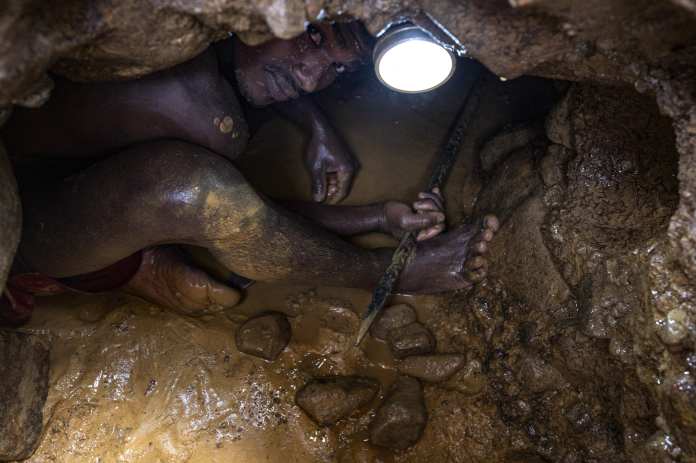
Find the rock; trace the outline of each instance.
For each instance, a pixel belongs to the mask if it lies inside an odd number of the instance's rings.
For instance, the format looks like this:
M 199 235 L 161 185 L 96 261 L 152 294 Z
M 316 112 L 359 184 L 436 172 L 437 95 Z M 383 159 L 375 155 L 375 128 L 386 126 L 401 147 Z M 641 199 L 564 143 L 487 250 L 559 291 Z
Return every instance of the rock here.
M 320 321 L 322 326 L 336 332 L 346 334 L 351 334 L 357 332 L 359 323 L 359 319 L 355 312 L 348 307 L 332 304 L 327 309 L 320 317 Z
M 21 208 L 17 186 L 11 165 L 2 142 L 0 140 L 0 292 L 3 288 L 7 277 L 19 242 L 21 230 Z
M 534 195 L 517 208 L 508 221 L 504 223 L 491 245 L 490 256 L 491 267 L 489 274 L 500 278 L 515 295 L 529 302 L 539 309 L 561 306 L 571 295 L 570 289 L 557 268 L 552 256 L 546 247 L 541 228 L 546 215 L 546 210 L 540 195 Z
M 295 398 L 297 405 L 315 421 L 319 424 L 325 426 L 334 424 L 341 419 L 348 417 L 353 411 L 367 404 L 374 399 L 380 388 L 379 382 L 371 378 L 352 376 L 335 376 L 337 377 L 320 378 L 314 379 L 307 384 L 298 391 Z
M 385 340 L 390 330 L 398 328 L 417 322 L 417 315 L 414 309 L 410 306 L 406 304 L 399 304 L 385 308 L 380 316 L 373 324 L 370 329 L 371 336 L 381 340 Z
M 532 355 L 528 355 L 521 362 L 519 366 L 518 375 L 520 383 L 526 388 L 535 393 L 556 389 L 563 383 L 563 376 L 553 366 L 540 358 Z
M 401 375 L 397 380 L 381 406 L 376 412 L 375 417 L 369 426 L 370 440 L 372 444 L 393 449 L 404 449 L 415 444 L 421 436 L 427 422 L 427 415 L 422 388 L 418 380 Z
M 569 108 L 569 96 L 567 93 L 562 100 L 554 107 L 547 117 L 545 125 L 547 138 L 554 143 L 569 148 L 573 148 L 572 129 L 572 125 L 570 121 Z
M 437 354 L 433 355 L 422 355 L 406 357 L 398 366 L 399 371 L 404 374 L 415 377 L 428 382 L 438 382 L 447 380 L 458 371 L 464 367 L 465 363 L 465 357 L 460 354 Z
M 492 170 L 494 166 L 504 159 L 512 152 L 521 149 L 543 134 L 543 131 L 540 124 L 523 124 L 505 128 L 486 142 L 481 149 L 480 154 L 481 166 L 484 171 L 488 171 Z
M 28 459 L 38 446 L 42 431 L 42 412 L 48 389 L 49 357 L 49 350 L 37 336 L 0 330 L 0 405 L 0 461 Z
M 248 320 L 237 330 L 236 337 L 236 343 L 239 351 L 271 361 L 275 360 L 289 343 L 291 336 L 291 327 L 285 315 L 277 312 L 271 312 Z
M 534 146 L 530 145 L 511 153 L 506 160 L 498 165 L 491 173 L 490 177 L 481 191 L 476 206 L 475 215 L 483 215 L 487 213 L 494 213 L 503 224 L 509 218 L 523 202 L 537 191 L 541 190 L 541 179 L 535 166 L 535 159 L 539 154 Z
M 401 359 L 410 356 L 432 353 L 435 349 L 435 339 L 430 331 L 421 324 L 417 322 L 388 331 L 387 341 L 394 357 Z

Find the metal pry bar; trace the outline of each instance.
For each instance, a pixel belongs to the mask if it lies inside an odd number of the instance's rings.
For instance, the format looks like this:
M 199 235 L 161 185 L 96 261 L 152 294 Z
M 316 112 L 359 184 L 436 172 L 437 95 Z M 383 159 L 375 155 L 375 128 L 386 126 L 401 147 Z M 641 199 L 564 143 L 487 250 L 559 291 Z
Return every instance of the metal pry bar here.
M 416 246 L 417 233 L 407 232 L 402 238 L 392 257 L 391 262 L 380 279 L 373 293 L 372 299 L 364 316 L 360 326 L 355 344 L 356 348 L 361 343 L 376 317 L 381 311 L 397 280 L 403 270 L 413 257 Z M 480 98 L 479 83 L 481 79 L 477 76 L 449 134 L 449 137 L 440 154 L 427 187 L 425 191 L 430 191 L 436 187 L 442 186 L 457 159 L 465 133 L 471 124 L 479 105 Z

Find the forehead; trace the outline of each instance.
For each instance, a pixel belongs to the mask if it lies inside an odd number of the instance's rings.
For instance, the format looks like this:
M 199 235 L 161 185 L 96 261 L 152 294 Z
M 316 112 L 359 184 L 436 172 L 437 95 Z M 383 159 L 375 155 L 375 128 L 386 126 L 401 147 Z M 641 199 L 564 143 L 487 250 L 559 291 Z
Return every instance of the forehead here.
M 336 21 L 334 22 L 322 22 L 312 23 L 313 26 L 320 31 L 323 37 L 323 47 L 332 57 L 336 62 L 349 62 L 356 61 L 365 62 L 369 59 L 371 48 L 370 36 L 358 21 Z

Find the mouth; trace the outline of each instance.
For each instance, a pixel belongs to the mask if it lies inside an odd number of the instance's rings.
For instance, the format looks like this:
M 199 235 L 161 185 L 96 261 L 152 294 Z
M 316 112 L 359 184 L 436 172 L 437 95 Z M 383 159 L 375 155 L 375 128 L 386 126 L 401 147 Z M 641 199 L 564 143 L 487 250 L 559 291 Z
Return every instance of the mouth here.
M 266 86 L 269 94 L 272 99 L 278 101 L 284 101 L 298 98 L 301 93 L 293 79 L 280 69 L 279 69 L 274 66 L 265 66 Z

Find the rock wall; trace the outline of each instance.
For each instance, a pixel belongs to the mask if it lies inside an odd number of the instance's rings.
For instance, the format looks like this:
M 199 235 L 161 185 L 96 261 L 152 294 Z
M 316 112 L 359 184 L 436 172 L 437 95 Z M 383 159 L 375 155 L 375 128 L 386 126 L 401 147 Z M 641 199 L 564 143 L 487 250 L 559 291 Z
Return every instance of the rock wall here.
M 0 288 L 3 288 L 16 250 L 19 242 L 21 230 L 21 208 L 17 188 L 17 186 L 7 154 L 1 140 L 0 143 Z M 0 110 L 0 127 L 10 113 L 9 109 L 4 111 Z

